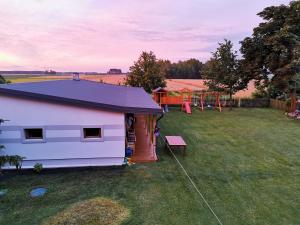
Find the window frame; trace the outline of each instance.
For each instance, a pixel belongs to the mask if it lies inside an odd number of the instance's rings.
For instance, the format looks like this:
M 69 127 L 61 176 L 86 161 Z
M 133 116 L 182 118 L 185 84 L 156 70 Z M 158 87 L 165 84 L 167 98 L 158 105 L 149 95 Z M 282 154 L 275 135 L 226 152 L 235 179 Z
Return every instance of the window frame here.
M 88 125 L 86 126 L 81 126 L 81 136 L 80 138 L 82 142 L 103 142 L 104 140 L 104 132 L 103 125 Z M 84 135 L 84 129 L 88 129 L 90 128 L 96 128 L 100 129 L 101 135 L 101 137 L 97 138 L 85 138 Z
M 45 127 L 41 126 L 25 126 L 27 127 L 22 127 L 21 130 L 22 143 L 26 144 L 35 143 L 45 143 L 46 141 L 46 132 Z M 26 137 L 26 133 L 24 132 L 29 129 L 41 129 L 42 131 L 42 138 L 40 139 L 27 139 Z

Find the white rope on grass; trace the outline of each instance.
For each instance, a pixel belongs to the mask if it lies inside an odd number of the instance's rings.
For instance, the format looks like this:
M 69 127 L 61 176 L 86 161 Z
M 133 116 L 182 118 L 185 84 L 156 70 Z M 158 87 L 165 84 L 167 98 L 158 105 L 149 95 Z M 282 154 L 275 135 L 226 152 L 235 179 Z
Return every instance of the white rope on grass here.
M 186 175 L 188 179 L 195 189 L 196 191 L 205 203 L 209 209 L 210 211 L 216 219 L 220 225 L 224 225 L 223 224 L 212 208 L 209 204 L 207 200 L 206 200 L 204 196 L 197 187 L 196 185 L 189 175 L 186 170 L 182 165 L 175 155 L 170 147 L 166 142 L 166 140 L 162 137 L 161 133 L 160 136 L 165 143 L 172 155 L 175 159 L 183 171 L 185 175 Z

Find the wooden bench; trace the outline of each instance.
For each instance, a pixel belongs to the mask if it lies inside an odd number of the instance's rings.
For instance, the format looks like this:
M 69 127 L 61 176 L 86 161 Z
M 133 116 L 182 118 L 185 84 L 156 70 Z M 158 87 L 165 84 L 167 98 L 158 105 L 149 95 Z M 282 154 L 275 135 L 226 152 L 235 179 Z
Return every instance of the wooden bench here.
M 186 149 L 187 145 L 181 136 L 165 136 L 167 146 L 172 150 L 175 149 L 173 148 L 180 149 L 182 151 L 183 155 L 186 155 Z

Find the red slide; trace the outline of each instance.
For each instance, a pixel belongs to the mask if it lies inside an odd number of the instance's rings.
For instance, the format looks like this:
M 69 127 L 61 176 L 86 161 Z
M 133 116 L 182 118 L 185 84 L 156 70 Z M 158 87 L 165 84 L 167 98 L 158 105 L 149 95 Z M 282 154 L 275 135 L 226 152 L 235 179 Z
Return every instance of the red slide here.
M 191 111 L 190 102 L 186 102 L 184 103 L 185 105 L 185 109 L 187 114 L 191 114 L 192 112 Z

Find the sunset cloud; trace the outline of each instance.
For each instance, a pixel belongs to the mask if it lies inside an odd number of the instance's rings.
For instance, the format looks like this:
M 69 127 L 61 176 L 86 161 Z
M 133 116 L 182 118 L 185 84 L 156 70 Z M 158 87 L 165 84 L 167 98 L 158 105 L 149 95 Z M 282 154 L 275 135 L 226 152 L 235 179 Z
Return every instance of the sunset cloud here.
M 238 47 L 238 42 L 246 36 L 251 34 L 252 30 L 261 20 L 255 15 L 265 7 L 271 5 L 288 4 L 286 0 L 254 0 L 250 1 L 232 0 L 200 0 L 182 1 L 160 0 L 147 1 L 129 0 L 104 1 L 100 0 L 11 0 L 1 0 L 0 5 L 1 20 L 0 27 L 0 70 L 36 70 L 53 69 L 61 71 L 105 71 L 112 67 L 122 68 L 125 72 L 143 50 L 153 50 L 158 58 L 167 58 L 173 61 L 195 58 L 205 61 L 210 57 L 210 52 L 214 50 L 219 42 L 226 38 L 231 39 Z

